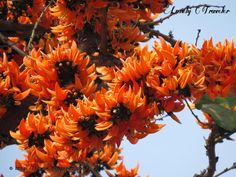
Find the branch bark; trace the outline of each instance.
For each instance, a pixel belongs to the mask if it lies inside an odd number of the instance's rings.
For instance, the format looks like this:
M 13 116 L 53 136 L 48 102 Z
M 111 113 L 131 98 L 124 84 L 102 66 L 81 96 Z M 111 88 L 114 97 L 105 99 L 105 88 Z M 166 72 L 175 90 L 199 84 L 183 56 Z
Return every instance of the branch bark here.
M 108 29 L 107 22 L 107 8 L 106 10 L 105 8 L 101 10 L 102 15 L 101 17 L 101 21 L 102 29 L 103 29 L 101 33 L 100 49 L 100 51 L 102 54 L 106 54 L 107 52 L 107 41 L 108 41 L 107 37 L 108 33 L 107 35 L 108 32 L 107 27 Z
M 228 168 L 226 168 L 221 172 L 214 176 L 214 177 L 218 177 L 222 175 L 231 170 L 236 169 L 236 162 L 234 162 L 232 166 Z
M 0 32 L 0 41 L 5 44 L 12 48 L 14 50 L 19 54 L 24 57 L 25 56 L 27 56 L 27 54 L 16 46 L 13 42 L 12 42 Z
M 10 145 L 15 143 L 11 137 L 9 132 L 15 130 L 19 124 L 22 118 L 27 116 L 27 115 L 29 111 L 28 107 L 36 101 L 36 99 L 35 97 L 30 95 L 26 99 L 22 101 L 20 106 L 16 106 L 8 108 L 6 113 L 0 118 L 0 135 L 4 137 L 10 141 L 4 142 L 6 145 Z
M 203 7 L 210 8 L 208 7 L 223 8 L 224 6 L 213 5 L 207 4 L 198 4 L 200 5 L 189 6 L 189 5 L 185 7 L 178 9 L 177 8 L 174 12 L 173 9 L 170 14 L 166 16 L 155 21 L 151 22 L 143 23 L 146 25 L 157 25 L 164 22 L 165 20 L 169 19 L 173 16 L 178 14 L 182 12 L 185 12 L 187 10 L 195 9 Z
M 196 38 L 195 42 L 195 46 L 197 46 L 198 40 L 200 36 L 201 30 L 202 29 L 198 29 L 197 37 Z
M 0 20 L 0 32 L 6 37 L 18 37 L 22 39 L 30 38 L 32 31 L 34 27 L 34 24 L 24 24 L 9 22 L 11 21 Z M 45 32 L 49 32 L 50 30 L 51 29 L 47 29 L 41 26 L 38 26 L 36 30 L 35 29 L 35 34 L 39 35 L 43 35 Z
M 37 29 L 42 18 L 44 14 L 49 7 L 54 1 L 55 0 L 51 0 L 48 5 L 44 7 L 43 11 L 42 11 L 35 24 L 34 23 L 34 27 L 33 27 L 31 35 L 28 43 L 27 46 L 28 51 L 31 50 L 31 44 L 34 38 L 36 32 L 36 28 Z
M 88 166 L 88 168 L 92 174 L 96 177 L 102 177 L 100 173 L 94 169 L 94 168 L 91 164 L 86 161 L 82 162 L 82 164 L 86 166 L 87 168 Z
M 208 157 L 208 168 L 204 170 L 199 174 L 195 174 L 194 177 L 213 177 L 216 170 L 216 164 L 218 160 L 218 157 L 216 156 L 215 149 L 216 142 L 215 139 L 217 135 L 218 131 L 218 129 L 217 125 L 213 125 L 211 129 L 211 133 L 206 141 L 205 149 L 206 147 L 206 153 Z
M 216 164 L 218 160 L 218 157 L 216 157 L 215 148 L 216 142 L 215 144 L 215 139 L 217 132 L 217 127 L 216 125 L 212 127 L 211 132 L 206 142 L 206 147 L 207 153 L 209 164 L 208 168 L 207 169 L 207 174 L 206 172 L 205 177 L 213 177 L 214 174 L 216 170 Z
M 169 43 L 173 46 L 177 43 L 177 40 L 174 39 L 168 35 L 162 33 L 158 30 L 155 30 L 151 28 L 147 25 L 143 24 L 139 24 L 139 28 L 145 33 L 149 33 L 150 36 L 154 36 L 158 38 L 159 36 L 163 38 Z M 179 44 L 181 47 L 181 42 L 182 44 L 181 40 Z

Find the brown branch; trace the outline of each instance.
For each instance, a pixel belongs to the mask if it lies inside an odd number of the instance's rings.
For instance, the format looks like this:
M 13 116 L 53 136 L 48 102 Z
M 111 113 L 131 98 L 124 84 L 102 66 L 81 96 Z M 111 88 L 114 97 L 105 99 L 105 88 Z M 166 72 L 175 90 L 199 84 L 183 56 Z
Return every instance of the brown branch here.
M 139 23 L 139 28 L 145 33 L 149 33 L 150 36 L 154 36 L 158 38 L 159 36 L 163 38 L 169 43 L 173 46 L 178 42 L 169 35 L 167 35 L 162 33 L 158 30 L 155 30 L 146 25 L 140 24 Z M 181 40 L 179 44 L 180 44 L 181 47 Z
M 200 36 L 201 30 L 202 29 L 198 29 L 197 38 L 196 36 L 195 45 L 196 47 Z
M 0 150 L 4 149 L 5 147 L 9 145 L 16 144 L 17 143 L 16 140 L 8 136 L 0 134 Z
M 177 43 L 177 41 L 169 36 L 170 35 L 166 35 L 162 33 L 158 30 L 152 30 L 151 28 L 150 33 L 150 35 L 153 35 L 157 37 L 158 39 L 159 36 L 163 38 L 169 43 L 173 46 Z M 180 44 L 181 46 L 181 41 Z
M 210 7 L 223 8 L 224 6 L 211 5 L 207 4 L 199 4 L 201 5 L 191 6 L 187 6 L 183 8 L 173 11 L 168 15 L 166 17 L 160 18 L 160 19 L 156 21 L 143 23 L 139 23 L 138 25 L 143 32 L 146 33 L 150 33 L 150 36 L 156 36 L 158 38 L 160 36 L 162 37 L 173 46 L 175 45 L 177 41 L 168 35 L 162 33 L 158 30 L 154 30 L 152 27 L 159 24 L 177 14 L 182 11 L 184 11 L 188 9 L 198 8 L 203 7 L 209 8 Z M 197 41 L 200 33 L 198 29 L 198 34 L 195 45 L 196 43 L 197 45 Z M 180 42 L 180 47 L 181 45 L 181 40 Z
M 16 46 L 15 43 L 12 42 L 0 32 L 0 41 L 1 41 L 5 44 L 12 48 L 14 50 L 19 54 L 24 57 L 25 56 L 27 56 L 27 54 Z
M 85 161 L 82 163 L 87 166 L 91 172 L 95 177 L 102 177 L 100 173 L 99 175 L 99 172 L 96 171 L 91 164 Z
M 201 4 L 199 5 L 191 6 L 187 6 L 183 8 L 177 9 L 173 12 L 173 9 L 170 14 L 164 17 L 159 19 L 159 20 L 152 22 L 142 23 L 145 25 L 157 25 L 164 22 L 165 20 L 169 19 L 173 16 L 179 14 L 181 12 L 187 11 L 188 10 L 195 9 L 203 7 L 210 8 L 208 7 L 222 8 L 225 6 L 221 6 L 206 4 Z
M 206 139 L 206 144 L 205 146 L 208 158 L 208 168 L 203 170 L 199 175 L 197 174 L 194 175 L 194 177 L 217 177 L 233 169 L 236 169 L 236 163 L 235 163 L 229 168 L 227 168 L 218 174 L 214 176 L 214 174 L 216 170 L 216 165 L 218 161 L 218 157 L 216 156 L 215 147 L 217 143 L 221 143 L 223 140 L 224 139 L 229 139 L 232 134 L 236 132 L 228 132 L 223 135 L 220 135 L 219 137 L 220 130 L 218 126 L 217 125 L 213 125 L 211 128 L 211 132 L 207 140 Z
M 207 152 L 208 160 L 209 162 L 209 166 L 208 166 L 206 174 L 205 173 L 204 177 L 213 177 L 214 174 L 216 170 L 216 164 L 218 160 L 218 157 L 216 157 L 215 148 L 216 143 L 215 142 L 215 138 L 217 131 L 217 127 L 216 125 L 212 127 L 211 132 L 206 142 L 206 147 L 205 145 Z
M 214 177 L 218 177 L 222 175 L 231 170 L 236 169 L 236 162 L 234 162 L 232 166 L 228 168 L 226 168 L 221 172 L 214 176 Z
M 226 132 L 225 134 L 221 135 L 221 134 L 215 138 L 215 143 L 217 144 L 218 143 L 222 143 L 224 139 L 231 140 L 233 140 L 230 136 L 236 132 Z
M 36 30 L 37 29 L 42 18 L 44 14 L 49 7 L 54 1 L 55 0 L 51 0 L 47 6 L 45 6 L 39 17 L 34 25 L 30 38 L 27 46 L 28 51 L 32 50 L 31 49 L 31 44 L 34 38 Z
M 123 67 L 122 66 L 122 63 L 120 59 L 108 53 L 102 53 L 100 54 L 97 56 L 92 58 L 94 58 L 93 63 L 97 64 L 95 65 L 98 66 L 105 66 L 109 67 L 116 66 L 119 68 Z
M 110 177 L 116 177 L 116 176 L 112 174 L 112 173 L 107 170 L 105 170 L 106 174 Z
M 25 99 L 22 101 L 20 106 L 14 106 L 7 108 L 7 112 L 0 118 L 0 135 L 6 138 L 9 141 L 3 142 L 7 145 L 14 144 L 15 142 L 11 137 L 9 131 L 14 131 L 20 122 L 22 118 L 27 116 L 29 110 L 28 107 L 36 101 L 36 99 L 35 97 L 30 95 Z
M 104 7 L 101 11 L 102 14 L 101 19 L 101 24 L 103 31 L 102 29 L 101 35 L 100 48 L 100 52 L 104 54 L 108 53 L 107 52 L 107 45 L 108 41 L 107 36 L 108 36 L 107 32 L 108 34 L 107 17 L 107 9 L 105 8 Z
M 11 41 L 0 32 L 0 41 L 1 41 L 5 44 L 12 48 L 14 50 L 20 55 L 24 57 L 27 57 L 33 60 L 37 60 L 31 56 L 26 54 L 23 50 L 20 49 L 15 45 L 16 44 Z M 24 68 L 24 64 L 21 64 L 19 68 L 21 70 L 25 69 Z
M 213 177 L 216 170 L 216 164 L 218 160 L 218 157 L 216 157 L 215 148 L 216 143 L 215 142 L 215 138 L 218 132 L 218 128 L 217 125 L 213 125 L 211 129 L 211 132 L 207 140 L 206 141 L 206 146 L 205 144 L 206 151 L 208 158 L 208 168 L 203 170 L 200 174 L 195 174 L 194 177 Z
M 4 36 L 9 37 L 20 37 L 18 38 L 24 39 L 29 38 L 34 27 L 34 24 L 24 24 L 9 22 L 11 21 L 0 20 L 0 31 Z M 44 34 L 46 32 L 50 31 L 50 29 L 45 29 L 44 27 L 40 26 L 39 25 L 35 31 L 35 34 L 40 35 Z
M 72 172 L 74 172 L 76 170 L 79 174 L 82 177 L 85 175 L 85 168 L 87 172 L 88 169 L 91 173 L 92 173 L 94 177 L 102 177 L 100 173 L 94 169 L 94 168 L 89 162 L 85 161 L 81 161 L 79 162 L 72 165 L 74 166 L 71 166 L 68 170 Z

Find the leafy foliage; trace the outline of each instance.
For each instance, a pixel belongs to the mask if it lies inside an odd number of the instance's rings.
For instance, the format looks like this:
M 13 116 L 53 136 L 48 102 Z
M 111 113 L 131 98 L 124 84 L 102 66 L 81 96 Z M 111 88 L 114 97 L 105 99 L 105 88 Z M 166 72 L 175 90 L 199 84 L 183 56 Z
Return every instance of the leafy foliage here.
M 232 131 L 236 131 L 236 112 L 233 110 L 236 104 L 236 99 L 235 95 L 231 94 L 229 96 L 225 97 L 217 97 L 213 100 L 211 99 L 206 95 L 203 96 L 200 101 L 196 104 L 196 108 L 201 110 L 209 114 L 218 126 L 225 129 L 225 130 Z

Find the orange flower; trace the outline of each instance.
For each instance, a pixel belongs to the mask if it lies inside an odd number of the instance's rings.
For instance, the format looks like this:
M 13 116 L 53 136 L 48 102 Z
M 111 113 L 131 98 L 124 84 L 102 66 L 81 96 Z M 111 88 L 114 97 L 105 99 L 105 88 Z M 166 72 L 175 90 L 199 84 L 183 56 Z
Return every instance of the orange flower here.
M 115 33 L 112 31 L 113 34 L 111 40 L 112 38 L 112 48 L 119 51 L 125 51 L 129 52 L 133 50 L 133 49 L 139 45 L 138 43 L 140 42 L 144 42 L 148 40 L 148 34 L 142 34 L 138 27 L 125 27 L 117 33 Z
M 26 158 L 24 160 L 20 160 L 16 159 L 15 164 L 16 168 L 20 171 L 22 171 L 24 176 L 28 176 L 33 173 L 34 173 L 35 171 L 36 173 L 39 168 L 37 160 L 36 151 L 36 147 L 34 146 L 30 147 L 32 148 L 27 149 L 27 154 L 23 156 Z
M 129 57 L 124 61 L 122 61 L 123 66 L 121 70 L 118 70 L 118 72 L 116 74 L 117 79 L 121 82 L 126 82 L 126 83 L 130 81 L 137 81 L 143 77 L 150 71 L 153 58 L 154 57 L 151 52 L 149 54 L 147 47 L 146 45 L 146 47 L 141 50 L 142 49 L 137 49 L 137 53 L 132 56 L 133 57 Z
M 68 96 L 74 93 L 73 89 L 77 90 L 83 93 L 88 96 L 94 91 L 96 87 L 94 83 L 96 76 L 94 72 L 94 65 L 88 66 L 90 59 L 86 57 L 84 53 L 80 53 L 75 42 L 72 42 L 70 50 L 64 46 L 60 46 L 53 50 L 48 55 L 41 56 L 39 51 L 32 50 L 32 57 L 37 59 L 34 61 L 29 58 L 25 58 L 24 61 L 25 64 L 28 68 L 28 73 L 27 82 L 30 88 L 32 88 L 32 93 L 40 97 L 48 99 L 53 95 L 61 101 L 60 97 L 61 92 L 66 92 Z M 57 85 L 56 87 L 57 82 L 64 89 L 64 91 Z
M 43 115 L 38 114 L 34 115 L 29 113 L 26 119 L 22 119 L 18 127 L 19 130 L 15 131 L 17 132 L 10 131 L 11 136 L 15 139 L 17 140 L 17 141 L 20 145 L 18 146 L 22 149 L 26 149 L 29 148 L 34 145 L 35 145 L 38 147 L 43 147 L 44 145 L 44 138 L 48 138 L 49 136 L 49 130 L 50 124 L 48 118 L 41 116 Z
M 98 75 L 99 79 L 104 80 L 102 81 L 108 82 L 113 80 L 115 76 L 114 68 L 112 67 L 100 66 L 102 67 L 96 67 L 96 72 L 100 73 Z
M 236 57 L 235 53 L 236 49 L 234 43 L 234 42 L 225 41 L 224 45 L 220 42 L 218 43 L 214 46 L 211 38 L 209 41 L 205 41 L 202 46 L 201 55 L 201 60 L 203 63 L 206 69 L 205 70 L 205 81 L 207 85 L 206 91 L 208 95 L 212 98 L 214 98 L 219 95 L 225 97 L 231 90 L 235 92 L 234 88 L 236 77 L 235 71 L 236 67 L 236 63 L 234 59 Z
M 198 126 L 199 124 L 202 129 L 208 129 L 212 128 L 212 127 L 214 124 L 214 122 L 210 115 L 204 112 L 203 113 L 205 117 L 206 121 L 202 122 L 201 120 L 197 119 L 196 118 L 196 122 L 198 123 Z
M 3 53 L 3 58 L 0 58 L 0 118 L 2 117 L 5 112 L 6 112 L 8 107 L 20 105 L 22 100 L 26 98 L 29 94 L 30 93 L 30 89 L 25 89 L 24 77 L 25 78 L 26 77 L 26 73 L 24 72 L 20 72 L 18 66 L 14 60 L 13 60 L 9 62 L 5 53 Z
M 138 176 L 137 171 L 138 173 L 138 167 L 139 167 L 138 165 L 130 170 L 130 171 L 126 169 L 125 165 L 124 165 L 122 161 L 118 166 L 117 164 L 116 170 L 117 176 L 120 177 L 136 177 Z
M 98 170 L 98 171 L 105 170 L 110 170 L 115 169 L 115 167 L 117 163 L 117 161 L 121 159 L 123 157 L 119 156 L 121 149 L 117 148 L 114 147 L 114 146 L 106 144 L 101 150 L 95 151 L 94 150 L 89 152 L 88 154 L 88 158 L 87 158 L 89 163 L 94 166 L 94 168 Z
M 121 88 L 117 86 L 113 91 L 108 91 L 104 93 L 100 92 L 95 95 L 95 99 L 93 102 L 94 106 L 93 109 L 95 110 L 98 117 L 97 123 L 95 129 L 99 131 L 108 131 L 107 135 L 104 139 L 104 141 L 110 141 L 119 145 L 125 135 L 132 143 L 136 143 L 139 139 L 145 136 L 150 133 L 153 133 L 161 129 L 162 125 L 155 124 L 153 117 L 153 110 L 146 106 L 146 102 L 144 97 L 142 96 L 141 89 L 137 92 L 133 91 L 130 87 L 127 91 L 124 86 Z
M 68 112 L 65 112 L 63 118 L 57 120 L 56 125 L 56 129 L 60 135 L 61 134 L 64 138 L 65 137 L 75 143 L 74 144 L 80 148 L 97 149 L 102 146 L 102 140 L 105 136 L 107 132 L 95 130 L 95 127 L 97 123 L 97 116 L 93 108 L 92 102 L 89 101 L 85 99 L 86 100 L 80 101 L 82 100 L 78 100 L 77 105 L 76 107 L 72 105 L 68 108 Z M 79 143 L 76 142 L 79 141 Z
M 32 7 L 28 8 L 28 14 L 30 14 L 30 18 L 33 24 L 34 23 L 39 19 L 39 17 L 47 4 L 46 2 L 48 1 L 44 0 L 33 0 L 33 4 Z M 54 19 L 52 15 L 51 16 L 50 11 L 51 10 L 47 9 L 40 21 L 40 25 L 46 27 L 46 28 L 50 28 L 50 26 L 52 23 Z
M 51 14 L 55 17 L 59 19 L 59 24 L 56 26 L 52 27 L 52 32 L 58 35 L 58 40 L 61 41 L 67 41 L 71 39 L 73 39 L 73 35 L 80 30 L 82 30 L 86 21 L 89 22 L 91 21 L 95 14 L 99 14 L 99 13 L 98 9 L 106 7 L 109 4 L 105 1 L 97 0 L 95 1 L 81 2 L 62 0 L 58 0 L 54 6 L 50 8 L 51 12 Z
M 138 48 L 135 49 L 135 54 L 134 52 L 133 56 L 129 57 L 124 61 L 122 60 L 123 67 L 120 69 L 117 68 L 115 71 L 115 77 L 108 85 L 112 90 L 116 87 L 120 87 L 125 86 L 127 91 L 128 87 L 130 87 L 136 92 L 138 92 L 141 87 L 141 91 L 145 93 L 144 87 L 146 87 L 145 83 L 147 78 L 146 77 L 147 75 L 150 71 L 155 57 L 154 53 L 149 51 L 148 50 L 147 46 L 142 49 Z

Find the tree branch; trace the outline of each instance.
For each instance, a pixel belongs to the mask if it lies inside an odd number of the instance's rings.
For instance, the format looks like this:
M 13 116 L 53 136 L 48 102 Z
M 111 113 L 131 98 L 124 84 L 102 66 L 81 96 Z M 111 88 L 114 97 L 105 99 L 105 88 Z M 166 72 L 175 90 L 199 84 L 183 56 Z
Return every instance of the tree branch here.
M 1 136 L 8 140 L 6 142 L 4 141 L 5 144 L 8 145 L 14 144 L 15 142 L 14 140 L 10 140 L 12 139 L 10 135 L 9 130 L 14 131 L 20 122 L 22 118 L 27 116 L 29 110 L 28 107 L 36 101 L 36 98 L 33 96 L 31 95 L 22 101 L 20 106 L 16 106 L 8 108 L 6 113 L 0 118 L 0 136 Z M 1 141 L 1 137 L 0 139 Z
M 177 41 L 168 35 L 162 33 L 158 30 L 155 30 L 146 25 L 142 24 L 140 24 L 138 25 L 141 30 L 145 33 L 149 33 L 150 36 L 154 36 L 158 38 L 159 36 L 163 38 L 169 43 L 173 46 L 177 43 Z M 181 45 L 181 40 L 180 42 L 180 47 Z
M 31 56 L 26 54 L 23 50 L 20 49 L 15 45 L 16 44 L 12 42 L 0 32 L 0 41 L 1 41 L 5 44 L 12 48 L 14 50 L 20 55 L 23 57 L 27 57 L 33 60 L 37 60 Z M 24 67 L 24 64 L 21 64 L 19 68 L 21 71 Z
M 223 171 L 214 176 L 214 177 L 218 177 L 222 175 L 231 170 L 236 169 L 236 162 L 234 162 L 232 166 L 223 170 Z
M 3 35 L 7 37 L 18 37 L 22 39 L 29 38 L 34 27 L 34 24 L 24 24 L 9 22 L 11 21 L 0 20 L 0 31 L 2 34 Z M 48 32 L 51 30 L 49 29 L 45 29 L 44 27 L 40 26 L 39 25 L 35 31 L 35 34 L 40 35 L 45 34 L 43 33 Z
M 108 41 L 107 36 L 108 31 L 107 28 L 108 28 L 107 23 L 107 9 L 105 8 L 104 7 L 101 11 L 102 14 L 101 19 L 101 24 L 103 31 L 102 29 L 101 35 L 100 48 L 100 52 L 104 54 L 108 53 L 107 52 L 107 42 L 108 44 L 107 39 Z
M 173 16 L 179 14 L 181 12 L 187 11 L 188 10 L 195 9 L 203 7 L 210 8 L 208 7 L 222 8 L 225 6 L 221 6 L 206 4 L 202 4 L 198 5 L 192 6 L 187 6 L 183 8 L 177 9 L 174 11 L 173 12 L 173 8 L 170 14 L 162 18 L 161 18 L 158 20 L 152 22 L 142 23 L 145 25 L 157 25 L 164 22 L 165 20 L 169 19 Z
M 196 47 L 200 36 L 201 30 L 202 29 L 198 29 L 197 38 L 196 36 L 195 45 Z
M 201 5 L 191 6 L 187 6 L 183 8 L 175 10 L 175 11 L 172 10 L 170 14 L 165 17 L 159 19 L 159 20 L 151 22 L 142 23 L 138 24 L 138 25 L 142 31 L 146 33 L 150 33 L 151 37 L 153 35 L 157 37 L 157 39 L 160 35 L 162 37 L 173 46 L 174 46 L 177 41 L 171 37 L 162 33 L 158 30 L 156 30 L 152 29 L 152 27 L 161 23 L 175 15 L 179 14 L 179 13 L 187 10 L 190 9 L 190 10 L 195 8 L 196 9 L 201 7 L 205 7 L 207 8 L 212 7 L 219 8 L 223 8 L 224 6 L 211 5 L 207 4 L 199 4 Z M 198 29 L 198 33 L 196 41 L 195 45 L 196 43 L 197 45 L 197 41 L 199 37 L 200 32 Z M 181 45 L 181 40 L 180 42 L 180 47 Z
M 225 132 L 222 136 L 221 134 L 215 138 L 215 143 L 217 144 L 218 143 L 222 143 L 224 139 L 231 140 L 233 140 L 230 136 L 236 132 Z
M 92 165 L 85 161 L 82 163 L 87 166 L 91 172 L 95 177 L 103 177 L 99 174 L 100 173 L 96 171 L 92 166 Z
M 163 38 L 169 43 L 173 46 L 177 43 L 177 41 L 169 36 L 170 35 L 166 35 L 162 33 L 158 30 L 152 30 L 151 28 L 150 33 L 150 34 L 156 36 L 158 39 L 159 36 Z M 180 41 L 180 45 L 181 47 L 181 43 Z
M 25 56 L 27 56 L 27 54 L 16 46 L 15 43 L 12 42 L 0 32 L 0 41 L 1 41 L 5 44 L 12 48 L 14 50 L 19 54 L 24 57 Z
M 211 132 L 207 140 L 206 141 L 206 147 L 205 145 L 207 152 L 208 159 L 209 163 L 209 166 L 208 166 L 206 174 L 205 173 L 204 177 L 213 177 L 214 174 L 216 170 L 216 164 L 218 160 L 218 157 L 216 157 L 215 148 L 216 143 L 215 142 L 215 138 L 217 131 L 217 127 L 216 125 L 212 127 Z
M 183 99 L 191 113 L 198 122 L 204 125 L 206 123 L 203 123 L 193 111 L 190 106 L 187 100 L 185 98 Z
M 34 25 L 30 38 L 27 46 L 28 51 L 32 50 L 31 49 L 31 44 L 34 38 L 36 30 L 44 14 L 49 7 L 54 1 L 55 0 L 51 0 L 47 6 L 45 6 L 39 17 Z

